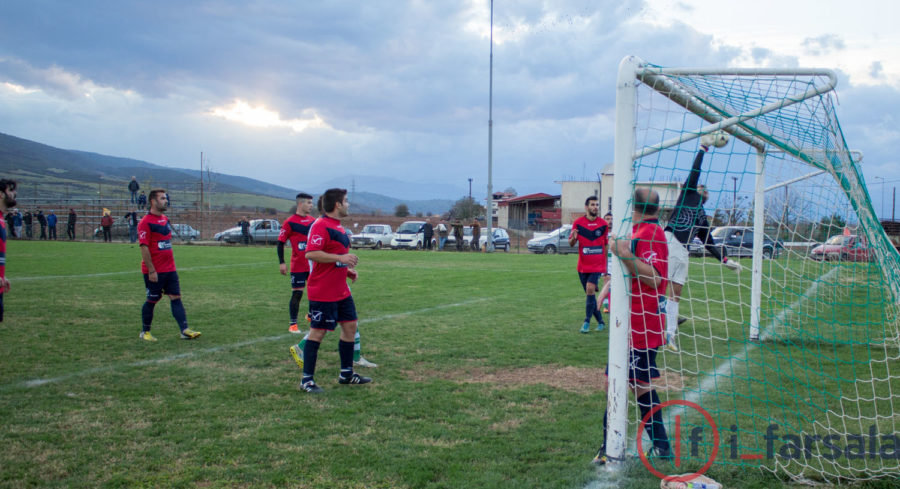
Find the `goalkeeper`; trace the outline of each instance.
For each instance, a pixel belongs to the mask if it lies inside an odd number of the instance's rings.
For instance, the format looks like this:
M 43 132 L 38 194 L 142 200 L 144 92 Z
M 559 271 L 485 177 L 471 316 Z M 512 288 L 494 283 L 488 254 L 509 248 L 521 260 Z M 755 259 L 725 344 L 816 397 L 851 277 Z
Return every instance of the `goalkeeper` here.
M 741 266 L 737 261 L 728 259 L 724 248 L 715 247 L 704 207 L 709 195 L 705 186 L 698 185 L 704 156 L 709 150 L 710 146 L 724 146 L 727 142 L 727 138 L 721 131 L 701 136 L 700 146 L 687 179 L 682 188 L 665 229 L 669 253 L 668 279 L 670 283 L 668 294 L 669 298 L 666 308 L 666 347 L 673 352 L 679 351 L 676 341 L 678 324 L 679 302 L 683 286 L 686 280 L 689 263 L 689 254 L 686 246 L 696 235 L 712 256 L 733 271 L 740 272 Z

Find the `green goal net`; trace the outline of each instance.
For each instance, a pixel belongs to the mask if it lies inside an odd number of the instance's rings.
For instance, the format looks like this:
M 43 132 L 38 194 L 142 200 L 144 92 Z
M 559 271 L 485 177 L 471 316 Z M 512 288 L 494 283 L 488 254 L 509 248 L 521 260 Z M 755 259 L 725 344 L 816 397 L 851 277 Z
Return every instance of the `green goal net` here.
M 624 236 L 631 230 L 631 197 L 636 187 L 651 187 L 659 192 L 663 209 L 660 220 L 664 227 L 698 154 L 701 135 L 725 131 L 728 142 L 703 154 L 699 183 L 709 194 L 704 205 L 714 245 L 742 265 L 739 273 L 725 267 L 698 238 L 683 244 L 691 259 L 678 310 L 688 320 L 678 327 L 675 343 L 679 351 L 661 349 L 657 362 L 663 375 L 656 384 L 679 473 L 697 471 L 710 463 L 772 471 L 785 479 L 831 481 L 900 477 L 900 258 L 876 218 L 860 167 L 862 153 L 852 151 L 841 131 L 834 98 L 835 75 L 827 70 L 712 70 L 664 68 L 626 57 L 619 75 L 613 233 Z M 614 413 L 624 390 L 610 389 L 611 416 L 624 416 L 630 427 L 623 443 L 632 448 L 638 431 L 638 410 L 629 394 L 630 407 Z M 620 331 L 613 327 L 610 350 L 611 366 L 622 345 Z M 625 311 L 612 310 L 618 320 L 627 321 Z M 719 434 L 719 444 L 713 444 L 713 430 Z M 613 440 L 609 450 L 621 450 Z

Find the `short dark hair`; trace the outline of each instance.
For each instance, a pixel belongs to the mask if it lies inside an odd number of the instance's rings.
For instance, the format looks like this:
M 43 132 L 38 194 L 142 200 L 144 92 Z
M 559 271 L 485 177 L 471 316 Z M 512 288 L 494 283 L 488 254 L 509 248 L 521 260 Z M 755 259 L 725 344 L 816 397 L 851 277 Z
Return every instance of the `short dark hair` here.
M 596 201 L 598 200 L 597 196 L 593 195 L 588 197 L 587 198 L 584 205 L 587 206 L 592 201 Z
M 336 204 L 342 202 L 347 193 L 347 189 L 336 188 L 332 188 L 325 191 L 323 195 L 323 209 L 326 213 L 333 212 L 335 209 Z
M 310 194 L 303 192 L 301 192 L 296 195 L 296 200 L 307 199 L 312 199 L 312 197 Z
M 634 208 L 643 215 L 650 216 L 657 214 L 659 210 L 659 204 L 660 198 L 658 192 L 655 191 L 649 188 L 637 188 L 634 192 Z
M 166 195 L 167 197 L 167 193 L 166 190 L 162 189 L 155 189 L 151 190 L 148 196 L 148 200 L 151 201 L 155 199 L 160 194 Z
M 9 179 L 0 179 L 0 192 L 4 192 L 8 190 L 15 191 L 17 188 L 17 184 L 16 180 Z

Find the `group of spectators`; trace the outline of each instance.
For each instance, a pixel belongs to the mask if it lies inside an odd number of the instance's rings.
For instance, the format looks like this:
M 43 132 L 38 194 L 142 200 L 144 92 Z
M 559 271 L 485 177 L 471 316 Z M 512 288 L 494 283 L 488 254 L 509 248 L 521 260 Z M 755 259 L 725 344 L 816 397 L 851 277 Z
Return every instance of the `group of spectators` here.
M 57 231 L 58 217 L 52 209 L 48 214 L 44 214 L 42 209 L 37 209 L 35 215 L 26 209 L 23 215 L 21 210 L 17 208 L 13 208 L 8 211 L 5 217 L 7 228 L 11 231 L 11 236 L 17 239 L 27 239 L 29 240 L 34 238 L 34 226 L 35 220 L 40 226 L 39 240 L 57 240 Z M 70 240 L 75 239 L 75 225 L 77 218 L 75 211 L 70 208 L 66 224 L 67 228 L 67 235 Z
M 138 210 L 144 210 L 147 206 L 147 197 L 144 191 L 140 191 L 140 195 L 138 192 L 140 190 L 140 186 L 135 176 L 132 176 L 130 181 L 127 187 L 129 191 L 130 195 L 130 203 L 138 205 Z
M 422 229 L 424 240 L 424 250 L 432 250 L 432 241 L 436 241 L 438 250 L 443 251 L 452 232 L 454 238 L 456 250 L 461 252 L 467 248 L 464 229 L 465 226 L 471 226 L 472 230 L 472 238 L 468 248 L 476 251 L 480 251 L 480 244 L 481 226 L 477 219 L 468 224 L 459 219 L 455 219 L 449 225 L 443 221 L 439 222 L 435 227 L 429 219 L 424 224 Z

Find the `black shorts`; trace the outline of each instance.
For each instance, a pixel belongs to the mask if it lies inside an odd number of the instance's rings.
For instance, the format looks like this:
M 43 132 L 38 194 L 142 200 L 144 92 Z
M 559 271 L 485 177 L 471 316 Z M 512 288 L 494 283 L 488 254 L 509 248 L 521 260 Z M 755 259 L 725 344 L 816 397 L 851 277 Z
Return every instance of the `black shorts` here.
M 649 349 L 630 349 L 628 363 L 628 378 L 630 384 L 642 384 L 646 385 L 650 384 L 652 379 L 658 379 L 660 374 L 656 364 L 657 348 L 651 348 Z M 608 376 L 608 364 L 605 372 Z
M 144 274 L 144 281 L 147 292 L 147 301 L 152 302 L 158 302 L 161 298 L 163 294 L 170 295 L 180 295 L 180 285 L 178 275 L 176 271 L 166 272 L 158 273 L 158 279 L 156 283 L 149 281 L 149 274 Z
M 329 302 L 309 301 L 310 328 L 315 329 L 322 329 L 330 331 L 334 331 L 338 323 L 357 321 L 357 316 L 355 305 L 352 296 L 346 298 L 335 302 Z
M 3 313 L 4 309 L 3 304 L 3 298 L 4 294 L 0 294 L 0 322 L 3 322 Z
M 292 289 L 301 289 L 305 288 L 310 272 L 291 272 L 291 285 Z
M 585 291 L 587 283 L 591 283 L 594 284 L 595 288 L 599 289 L 599 285 L 600 277 L 601 277 L 607 274 L 603 273 L 597 272 L 592 272 L 588 273 L 578 272 L 579 278 Z

